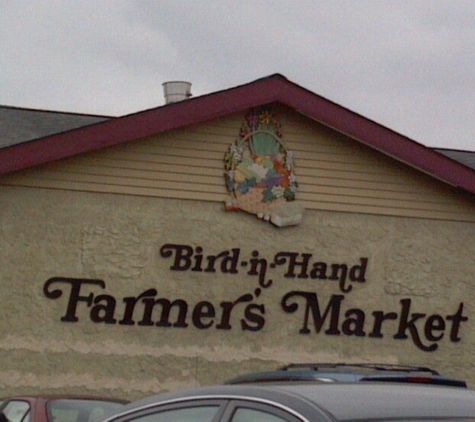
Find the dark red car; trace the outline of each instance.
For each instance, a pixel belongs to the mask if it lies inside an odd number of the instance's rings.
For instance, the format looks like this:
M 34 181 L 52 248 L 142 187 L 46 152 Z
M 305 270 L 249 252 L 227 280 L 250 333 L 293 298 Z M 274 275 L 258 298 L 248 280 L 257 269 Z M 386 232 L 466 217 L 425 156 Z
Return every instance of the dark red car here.
M 0 398 L 0 422 L 96 422 L 109 415 L 116 413 L 127 402 L 120 400 L 92 397 L 70 396 L 17 396 L 13 397 Z

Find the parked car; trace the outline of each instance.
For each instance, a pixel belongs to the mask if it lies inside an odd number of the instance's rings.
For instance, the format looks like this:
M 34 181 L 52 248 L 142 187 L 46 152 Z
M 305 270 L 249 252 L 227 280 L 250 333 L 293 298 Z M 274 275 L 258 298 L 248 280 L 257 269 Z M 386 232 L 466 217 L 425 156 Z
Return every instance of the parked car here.
M 1 422 L 95 422 L 107 416 L 116 412 L 125 405 L 127 401 L 93 397 L 69 396 L 18 396 L 0 399 L 0 418 Z
M 397 422 L 410 420 L 415 421 L 475 421 L 475 391 L 465 388 L 385 383 L 349 383 L 312 381 L 303 383 L 268 383 L 256 385 L 248 384 L 214 386 L 163 394 L 138 401 L 127 405 L 114 416 L 107 418 L 102 422 L 275 422 L 386 421 Z
M 328 381 L 355 382 L 371 381 L 374 382 L 393 382 L 427 384 L 451 386 L 456 387 L 467 387 L 466 381 L 445 377 L 435 370 L 426 367 L 383 364 L 357 363 L 303 363 L 301 364 L 293 364 L 282 367 L 274 371 L 251 373 L 236 377 L 226 382 L 227 384 L 263 383 L 268 382 L 291 381 L 300 382 L 317 380 Z

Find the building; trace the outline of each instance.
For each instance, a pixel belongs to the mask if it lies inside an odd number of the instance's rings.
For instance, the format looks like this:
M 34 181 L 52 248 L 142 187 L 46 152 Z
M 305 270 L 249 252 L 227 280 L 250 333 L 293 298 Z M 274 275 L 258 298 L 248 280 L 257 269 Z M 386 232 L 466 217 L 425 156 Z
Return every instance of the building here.
M 277 74 L 244 85 L 117 118 L 56 113 L 3 107 L 0 146 L 0 233 L 2 238 L 0 300 L 3 315 L 0 330 L 0 386 L 4 392 L 57 391 L 102 394 L 136 398 L 162 391 L 220 382 L 249 371 L 271 369 L 284 363 L 333 361 L 378 362 L 429 366 L 475 384 L 471 354 L 474 345 L 475 163 L 471 152 L 431 149 L 317 95 Z

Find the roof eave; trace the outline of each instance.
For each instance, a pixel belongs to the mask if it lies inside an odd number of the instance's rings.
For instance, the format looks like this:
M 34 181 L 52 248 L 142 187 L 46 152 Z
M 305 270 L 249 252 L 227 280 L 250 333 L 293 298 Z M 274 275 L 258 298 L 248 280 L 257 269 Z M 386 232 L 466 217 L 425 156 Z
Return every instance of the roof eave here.
M 366 145 L 444 182 L 475 194 L 475 171 L 446 157 L 439 153 L 387 128 L 330 101 L 289 81 L 284 77 L 277 74 L 244 85 L 115 119 L 17 145 L 0 150 L 0 175 L 84 153 L 143 138 L 175 129 L 208 121 L 244 110 L 276 102 L 281 103 L 305 115 Z
M 17 171 L 84 153 L 143 138 L 175 129 L 211 120 L 246 109 L 274 102 L 279 98 L 279 80 L 284 77 L 277 77 L 266 78 L 254 83 L 249 84 L 153 109 L 76 129 L 62 133 L 8 147 L 0 150 L 0 176 Z

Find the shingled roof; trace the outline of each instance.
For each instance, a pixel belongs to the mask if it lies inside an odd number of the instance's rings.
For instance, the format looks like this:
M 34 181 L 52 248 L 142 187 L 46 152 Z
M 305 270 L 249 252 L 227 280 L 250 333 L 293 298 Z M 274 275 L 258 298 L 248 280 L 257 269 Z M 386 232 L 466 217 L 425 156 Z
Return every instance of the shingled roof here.
M 67 131 L 59 133 L 61 124 L 53 125 L 53 115 L 48 125 L 50 132 L 46 129 L 37 133 L 25 131 L 22 142 L 14 144 L 14 139 L 2 141 L 4 148 L 0 149 L 0 175 L 73 156 L 179 128 L 215 119 L 229 114 L 272 103 L 281 103 L 312 119 L 321 123 L 391 157 L 449 184 L 475 194 L 475 173 L 473 160 L 463 160 L 473 153 L 452 154 L 447 150 L 429 148 L 314 93 L 290 81 L 281 75 L 276 74 L 247 84 L 225 90 L 129 115 L 113 119 L 101 116 L 74 115 L 66 113 L 59 113 L 58 122 L 69 122 L 62 127 Z M 36 113 L 31 113 L 33 119 Z
M 435 148 L 436 151 L 470 168 L 475 170 L 475 152 L 471 151 L 459 150 L 445 149 Z
M 110 117 L 84 114 L 60 112 L 5 106 L 0 106 L 0 148 L 3 148 L 58 133 L 100 122 L 110 119 Z

